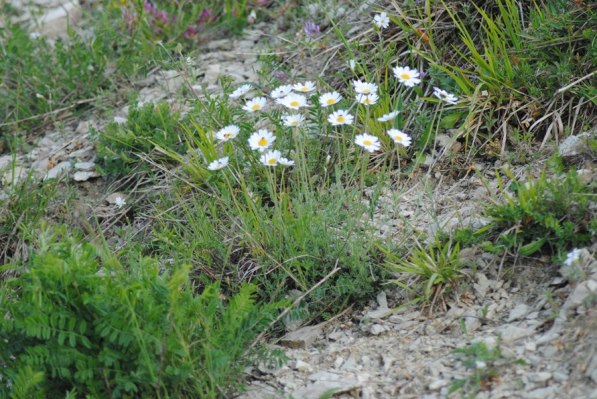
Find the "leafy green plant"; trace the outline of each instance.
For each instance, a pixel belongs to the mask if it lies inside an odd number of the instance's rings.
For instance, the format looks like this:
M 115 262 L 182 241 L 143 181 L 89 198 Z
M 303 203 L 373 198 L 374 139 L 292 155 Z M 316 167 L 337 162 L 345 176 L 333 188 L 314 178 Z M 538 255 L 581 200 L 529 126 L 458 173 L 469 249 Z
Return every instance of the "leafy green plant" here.
M 448 289 L 453 288 L 457 281 L 463 277 L 460 260 L 460 243 L 449 241 L 443 243 L 436 237 L 435 241 L 430 245 L 424 248 L 418 241 L 408 257 L 402 257 L 390 252 L 384 248 L 380 248 L 387 258 L 386 267 L 397 277 L 390 282 L 415 294 L 415 298 L 410 303 L 422 302 L 431 306 L 441 299 Z
M 504 201 L 489 205 L 484 212 L 492 219 L 492 231 L 497 237 L 489 247 L 499 250 L 516 251 L 519 255 L 528 256 L 543 250 L 552 255 L 560 255 L 574 247 L 588 244 L 595 237 L 597 225 L 591 207 L 592 188 L 582 182 L 574 169 L 560 176 L 549 178 L 545 170 L 538 179 L 519 180 L 507 168 L 502 172 L 511 179 L 511 184 L 506 189 L 504 179 L 498 174 L 499 188 Z
M 227 390 L 240 384 L 243 367 L 250 359 L 245 352 L 257 334 L 269 325 L 279 304 L 257 305 L 254 300 L 256 286 L 243 284 L 236 294 L 228 298 L 223 297 L 217 284 L 209 284 L 196 293 L 189 280 L 188 268 L 175 265 L 167 270 L 153 259 L 129 256 L 130 262 L 125 265 L 78 237 L 68 235 L 63 227 L 52 232 L 46 230 L 40 237 L 38 250 L 34 251 L 24 267 L 13 265 L 3 266 L 3 270 L 14 270 L 16 275 L 4 282 L 0 294 L 0 331 L 1 397 L 21 397 L 32 392 L 42 397 L 62 397 L 69 392 L 96 398 L 147 397 L 194 397 L 211 398 L 222 397 Z

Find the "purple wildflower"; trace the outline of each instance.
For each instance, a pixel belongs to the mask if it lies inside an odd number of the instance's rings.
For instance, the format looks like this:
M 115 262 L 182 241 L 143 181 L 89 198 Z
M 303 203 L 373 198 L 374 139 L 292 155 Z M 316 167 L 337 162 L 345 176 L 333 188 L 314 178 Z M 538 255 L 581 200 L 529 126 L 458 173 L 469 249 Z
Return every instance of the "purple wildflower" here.
M 278 70 L 276 70 L 272 72 L 272 76 L 275 78 L 279 79 L 281 81 L 285 81 L 287 78 L 287 76 L 285 72 Z
M 149 1 L 145 0 L 143 6 L 145 11 L 150 14 L 154 14 L 157 10 L 157 8 L 154 4 Z
M 162 21 L 160 21 L 160 22 L 165 25 L 168 21 L 168 15 L 166 11 L 157 11 L 155 14 L 155 18 Z
M 198 19 L 198 24 L 201 25 L 211 22 L 214 22 L 216 18 L 210 8 L 204 8 L 201 12 Z
M 304 30 L 305 34 L 307 37 L 312 39 L 316 37 L 320 34 L 320 30 L 319 26 L 312 21 L 310 20 L 309 20 L 305 22 L 304 26 Z
M 187 39 L 189 39 L 196 35 L 197 35 L 198 31 L 194 26 L 189 26 L 185 31 L 183 34 L 183 37 Z

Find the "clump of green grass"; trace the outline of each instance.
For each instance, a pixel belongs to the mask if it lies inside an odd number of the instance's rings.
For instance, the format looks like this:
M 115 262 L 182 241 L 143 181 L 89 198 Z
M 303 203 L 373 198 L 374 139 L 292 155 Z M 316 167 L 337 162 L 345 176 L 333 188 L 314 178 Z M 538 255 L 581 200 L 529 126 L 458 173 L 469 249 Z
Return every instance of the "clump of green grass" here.
M 69 235 L 65 228 L 44 231 L 39 238 L 38 246 L 24 265 L 6 265 L 1 270 L 13 270 L 14 276 L 3 282 L 0 292 L 0 363 L 2 363 L 0 393 L 4 397 L 63 397 L 67 395 L 83 395 L 87 397 L 190 397 L 217 398 L 240 386 L 243 368 L 253 358 L 245 353 L 258 333 L 267 327 L 275 315 L 279 304 L 255 304 L 256 287 L 248 284 L 241 285 L 234 296 L 224 298 L 217 284 L 211 284 L 196 292 L 189 280 L 189 269 L 183 265 L 173 265 L 166 268 L 153 259 L 129 254 L 126 265 L 75 235 Z
M 43 119 L 56 117 L 61 111 L 73 110 L 95 101 L 95 97 L 101 90 L 109 88 L 111 84 L 105 73 L 107 63 L 101 53 L 94 52 L 90 44 L 75 36 L 71 37 L 69 44 L 59 40 L 52 48 L 44 38 L 32 38 L 26 30 L 16 25 L 10 24 L 0 30 L 0 74 L 2 81 L 0 88 L 0 132 L 3 136 L 4 144 L 11 148 L 22 139 L 13 134 L 21 129 L 37 127 Z
M 443 301 L 444 296 L 452 292 L 459 280 L 465 276 L 462 271 L 462 263 L 460 259 L 460 243 L 449 241 L 443 242 L 437 237 L 432 244 L 424 246 L 417 242 L 415 247 L 408 255 L 403 257 L 384 248 L 382 250 L 386 256 L 386 266 L 395 277 L 388 281 L 412 294 L 414 298 L 402 306 L 419 303 L 430 307 L 431 311 L 436 303 Z
M 16 176 L 12 181 L 4 182 L 6 186 L 4 193 L 4 198 L 0 199 L 0 261 L 4 264 L 15 258 L 28 257 L 26 242 L 31 237 L 30 232 L 35 229 L 46 214 L 49 203 L 54 199 L 57 191 L 57 185 L 54 180 L 39 182 L 31 175 L 31 174 L 21 176 L 17 181 Z

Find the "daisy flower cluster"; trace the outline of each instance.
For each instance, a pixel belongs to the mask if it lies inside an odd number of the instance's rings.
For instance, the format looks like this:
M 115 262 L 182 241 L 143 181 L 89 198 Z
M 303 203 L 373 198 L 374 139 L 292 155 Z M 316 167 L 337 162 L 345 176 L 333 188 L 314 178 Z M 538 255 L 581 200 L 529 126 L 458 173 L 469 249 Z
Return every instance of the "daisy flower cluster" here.
M 380 101 L 378 84 L 355 78 L 352 82 L 352 105 L 347 108 L 335 108 L 345 100 L 346 92 L 344 95 L 337 91 L 319 92 L 315 82 L 307 81 L 278 86 L 269 93 L 246 99 L 242 98 L 254 90 L 254 85 L 242 84 L 228 95 L 230 99 L 243 102 L 241 107 L 248 115 L 256 115 L 269 109 L 277 107 L 285 111 L 279 115 L 282 126 L 293 128 L 301 127 L 306 121 L 304 110 L 312 106 L 312 100 L 325 112 L 325 120 L 333 127 L 349 126 L 355 124 L 355 115 L 350 111 L 357 107 L 373 107 Z M 266 166 L 292 166 L 295 162 L 283 156 L 281 151 L 273 148 L 276 141 L 276 133 L 267 129 L 259 129 L 249 135 L 247 144 L 250 149 L 259 153 L 259 161 Z M 422 82 L 422 76 L 418 70 L 405 66 L 395 66 L 392 70 L 394 76 L 401 85 L 411 89 Z M 368 133 L 354 135 L 354 143 L 370 153 L 378 151 L 383 147 L 379 136 Z M 214 134 L 215 140 L 224 143 L 234 140 L 242 131 L 239 126 L 232 124 L 223 127 Z M 412 143 L 412 137 L 405 132 L 395 128 L 389 128 L 385 132 L 396 146 L 409 147 Z M 448 104 L 456 104 L 459 98 L 435 86 L 433 93 L 435 97 Z M 221 170 L 230 164 L 229 156 L 211 161 L 207 167 L 211 171 Z M 399 111 L 394 110 L 376 118 L 379 123 L 392 122 L 399 115 Z M 381 29 L 385 27 L 387 15 L 383 13 L 378 16 Z

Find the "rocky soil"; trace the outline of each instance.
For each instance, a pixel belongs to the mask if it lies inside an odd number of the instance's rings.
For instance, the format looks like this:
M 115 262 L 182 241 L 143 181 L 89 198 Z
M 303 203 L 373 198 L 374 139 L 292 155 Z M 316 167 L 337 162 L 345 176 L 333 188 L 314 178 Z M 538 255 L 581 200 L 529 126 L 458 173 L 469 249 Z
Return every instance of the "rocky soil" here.
M 248 389 L 238 397 L 248 399 L 284 398 L 311 399 L 323 397 L 352 398 L 443 398 L 460 381 L 464 386 L 450 397 L 505 398 L 597 398 L 597 262 L 592 255 L 597 251 L 597 246 L 581 250 L 577 262 L 559 269 L 547 259 L 518 259 L 515 264 L 489 254 L 470 251 L 463 254 L 469 263 L 468 279 L 455 297 L 435 306 L 432 312 L 421 312 L 417 307 L 395 310 L 405 299 L 391 286 L 378 294 L 376 302 L 362 305 L 361 310 L 347 312 L 329 322 L 298 328 L 270 345 L 283 347 L 290 361 L 277 370 L 261 364 L 247 370 Z M 479 226 L 487 222 L 478 214 L 490 195 L 480 177 L 487 179 L 490 190 L 496 187 L 494 165 L 475 165 L 479 175 L 472 174 L 456 180 L 437 171 L 410 181 L 400 190 L 383 190 L 378 202 L 374 219 L 380 236 L 408 236 L 405 232 L 419 230 L 431 232 L 463 225 Z M 91 115 L 81 120 L 74 120 L 48 132 L 25 153 L 0 156 L 0 172 L 4 187 L 30 173 L 42 179 L 69 179 L 80 185 L 82 192 L 90 192 L 89 184 L 101 187 L 106 183 L 95 170 L 95 141 L 90 128 L 102 129 L 107 122 L 126 120 L 127 108 L 113 110 L 113 117 L 107 120 Z M 258 66 L 255 48 L 265 39 L 266 26 L 253 25 L 240 39 L 223 39 L 207 43 L 198 59 L 189 60 L 190 71 L 156 71 L 136 84 L 142 102 L 165 100 L 175 103 L 184 110 L 185 101 L 179 94 L 182 86 L 190 87 L 199 95 L 202 84 L 210 90 L 218 90 L 218 77 L 229 75 L 237 82 L 256 82 Z M 31 33 L 57 37 L 64 33 L 66 19 L 75 24 L 80 20 L 81 6 L 78 1 L 34 0 L 32 9 L 25 6 L 30 1 L 12 2 L 27 11 L 23 19 L 36 17 Z M 86 199 L 94 210 L 115 207 L 113 191 L 101 189 Z M 584 150 L 570 138 L 558 148 L 563 155 L 572 157 Z M 517 167 L 513 172 L 523 175 L 541 167 L 537 164 Z M 586 164 L 583 173 L 588 182 L 594 179 L 595 164 Z M 450 146 L 448 136 L 443 147 Z

